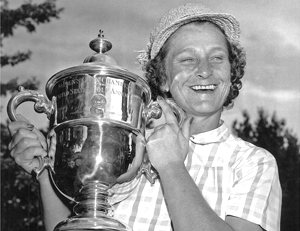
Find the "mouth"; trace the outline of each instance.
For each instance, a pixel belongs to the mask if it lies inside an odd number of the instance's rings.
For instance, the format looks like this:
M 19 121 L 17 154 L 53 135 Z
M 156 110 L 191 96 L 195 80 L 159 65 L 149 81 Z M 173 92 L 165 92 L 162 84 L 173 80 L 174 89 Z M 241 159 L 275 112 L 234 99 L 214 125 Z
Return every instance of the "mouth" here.
M 215 84 L 210 84 L 208 85 L 195 85 L 190 87 L 191 89 L 197 92 L 202 91 L 200 92 L 205 91 L 203 92 L 214 91 L 217 87 L 217 85 Z

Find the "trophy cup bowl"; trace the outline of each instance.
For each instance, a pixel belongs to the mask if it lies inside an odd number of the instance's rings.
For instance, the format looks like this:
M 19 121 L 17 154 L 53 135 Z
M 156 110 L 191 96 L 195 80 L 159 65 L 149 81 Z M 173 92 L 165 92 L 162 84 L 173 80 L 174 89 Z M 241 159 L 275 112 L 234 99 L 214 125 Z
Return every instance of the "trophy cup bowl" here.
M 139 144 L 138 138 L 145 129 L 147 122 L 152 118 L 160 118 L 161 110 L 156 102 L 152 102 L 150 88 L 144 79 L 124 69 L 117 66 L 104 54 L 112 45 L 100 36 L 89 44 L 97 53 L 86 59 L 84 64 L 60 71 L 49 79 L 46 85 L 46 97 L 36 91 L 26 90 L 21 87 L 18 93 L 11 98 L 7 110 L 9 117 L 12 121 L 16 121 L 16 108 L 25 101 L 35 101 L 35 111 L 46 113 L 50 122 L 50 131 L 47 138 L 51 143 L 47 157 L 43 158 L 39 157 L 41 167 L 34 170 L 38 178 L 44 168 L 49 168 L 52 182 L 60 193 L 75 203 L 74 211 L 76 215 L 56 225 L 55 231 L 69 230 L 116 230 L 120 231 L 131 230 L 128 226 L 113 218 L 112 206 L 110 200 L 113 193 L 112 186 L 117 183 L 121 183 L 129 181 L 143 172 L 152 184 L 157 176 L 154 172 L 148 172 L 150 163 L 144 160 L 144 154 L 136 151 Z M 181 122 L 185 115 L 172 101 L 168 101 Z

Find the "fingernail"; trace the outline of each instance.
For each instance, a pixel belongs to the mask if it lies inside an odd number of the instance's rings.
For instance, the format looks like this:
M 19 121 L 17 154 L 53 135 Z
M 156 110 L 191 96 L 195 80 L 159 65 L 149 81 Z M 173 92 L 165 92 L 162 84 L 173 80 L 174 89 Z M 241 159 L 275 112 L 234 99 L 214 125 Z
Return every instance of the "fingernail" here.
M 27 124 L 27 126 L 29 129 L 33 129 L 34 127 L 34 125 L 32 124 Z
M 157 100 L 161 101 L 161 100 L 165 99 L 163 97 L 159 95 L 158 97 L 157 95 Z

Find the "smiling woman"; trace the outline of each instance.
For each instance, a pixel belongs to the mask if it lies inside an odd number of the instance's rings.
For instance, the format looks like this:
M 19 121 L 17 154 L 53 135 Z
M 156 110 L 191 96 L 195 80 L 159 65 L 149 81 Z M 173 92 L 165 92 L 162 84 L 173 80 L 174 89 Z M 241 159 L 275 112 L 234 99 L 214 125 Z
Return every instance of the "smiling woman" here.
M 231 84 L 229 93 L 223 106 L 229 108 L 233 107 L 233 100 L 237 97 L 242 86 L 241 78 L 243 77 L 244 73 L 244 68 L 246 64 L 245 55 L 244 51 L 239 44 L 234 43 L 230 44 L 227 40 L 224 40 L 226 44 L 223 46 L 223 50 L 219 48 L 212 49 L 209 59 L 209 66 L 206 66 L 209 68 L 214 65 L 215 66 L 225 62 L 225 60 L 229 60 L 231 67 Z M 165 68 L 168 48 L 171 46 L 175 47 L 179 44 L 174 44 L 170 45 L 170 37 L 161 49 L 161 51 L 155 58 L 153 62 L 149 62 L 144 68 L 147 70 L 146 76 L 148 77 L 150 86 L 152 86 L 153 98 L 156 98 L 157 95 L 166 95 L 167 97 L 171 97 L 170 92 L 162 87 L 160 86 L 167 84 L 167 78 L 165 72 Z M 176 54 L 176 58 L 173 63 L 179 63 L 183 66 L 189 66 L 197 64 L 200 60 L 196 56 L 196 51 L 188 47 L 185 51 L 181 51 Z M 193 87 L 199 89 L 203 89 L 207 86 L 195 86 Z M 187 43 L 185 34 L 183 40 L 178 40 Z M 216 85 L 212 85 L 209 89 L 215 89 Z M 204 73 L 203 78 L 206 78 L 207 73 Z M 205 64 L 202 57 L 201 64 Z M 176 34 L 171 36 L 171 38 L 177 34 Z
M 157 203 L 155 209 L 159 208 L 160 214 L 167 212 L 171 219 L 174 230 L 264 230 L 279 230 L 281 198 L 281 191 L 276 163 L 272 155 L 265 150 L 258 148 L 231 135 L 220 119 L 224 107 L 233 107 L 233 101 L 238 95 L 242 86 L 241 79 L 244 75 L 245 59 L 245 54 L 239 42 L 239 27 L 237 21 L 231 15 L 214 13 L 199 4 L 186 4 L 170 11 L 158 22 L 150 36 L 150 44 L 144 54 L 140 55 L 142 65 L 146 72 L 146 76 L 153 92 L 164 112 L 166 123 L 157 127 L 147 140 L 146 146 L 151 163 L 160 175 L 162 189 L 164 194 L 157 193 L 156 199 L 162 198 L 166 203 Z M 179 106 L 186 111 L 187 118 L 181 127 L 177 124 L 173 114 L 164 101 L 162 97 L 172 97 Z M 120 204 L 116 210 L 117 216 L 124 217 L 133 227 L 139 228 L 138 220 L 144 216 L 137 214 L 125 215 L 126 208 Z M 135 194 L 129 197 L 126 206 L 130 205 L 135 202 L 138 211 L 143 211 L 144 206 L 150 206 L 142 200 L 136 201 L 139 195 Z M 151 189 L 142 183 L 138 188 L 141 195 L 146 195 Z M 163 219 L 153 216 L 152 220 L 163 227 Z M 251 216 L 250 210 L 258 216 Z M 261 175 L 268 176 L 263 180 Z M 273 201 L 267 207 L 268 201 Z M 135 223 L 130 223 L 133 218 Z M 184 204 L 181 199 L 185 198 Z M 260 182 L 258 186 L 255 182 Z M 274 183 L 269 184 L 270 180 Z
M 150 42 L 145 51 L 141 51 L 139 57 L 155 99 L 162 109 L 165 121 L 150 132 L 148 137 L 139 144 L 146 149 L 151 164 L 150 168 L 159 175 L 159 181 L 152 185 L 143 175 L 123 184 L 114 186 L 118 189 L 110 202 L 114 209 L 114 217 L 128 225 L 127 230 L 143 231 L 148 230 L 173 230 L 177 231 L 198 230 L 248 231 L 259 230 L 278 231 L 280 226 L 281 200 L 281 190 L 276 162 L 273 156 L 267 151 L 234 136 L 220 118 L 225 107 L 231 107 L 241 88 L 241 79 L 244 74 L 245 54 L 239 40 L 240 36 L 239 22 L 230 14 L 216 13 L 199 4 L 186 4 L 175 8 L 165 14 L 157 23 L 150 35 Z M 46 144 L 45 140 L 26 121 L 10 123 L 9 128 L 13 138 L 10 144 L 11 154 L 24 169 L 31 173 L 36 156 L 45 156 L 46 152 L 41 144 Z M 49 177 L 46 173 L 39 179 L 44 212 L 45 224 L 48 230 L 52 230 L 59 221 L 70 216 L 71 211 L 58 197 L 49 181 Z M 185 111 L 186 118 L 179 124 L 170 106 L 166 102 L 169 96 Z
M 205 114 L 210 117 L 216 114 L 220 115 L 223 109 L 223 106 L 229 92 L 231 83 L 230 78 L 230 66 L 225 36 L 214 24 L 208 22 L 204 23 L 190 23 L 181 27 L 173 34 L 170 37 L 166 44 L 168 52 L 165 59 L 167 82 L 160 87 L 163 91 L 170 91 L 170 93 L 180 107 L 184 109 L 188 116 L 195 116 Z M 217 86 L 211 91 L 206 91 L 208 85 Z M 216 61 L 216 56 L 223 58 Z M 199 90 L 195 91 L 196 86 Z M 205 91 L 201 90 L 205 87 Z

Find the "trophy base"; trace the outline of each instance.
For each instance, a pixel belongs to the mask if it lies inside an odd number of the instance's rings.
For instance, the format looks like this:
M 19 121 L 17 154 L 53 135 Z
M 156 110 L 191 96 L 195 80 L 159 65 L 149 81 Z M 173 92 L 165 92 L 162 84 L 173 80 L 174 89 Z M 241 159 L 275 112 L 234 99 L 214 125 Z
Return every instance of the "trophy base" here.
M 104 215 L 97 215 L 97 217 L 90 217 L 79 215 L 70 218 L 61 222 L 55 227 L 54 231 L 89 231 L 93 230 L 102 231 L 132 231 L 131 228 L 119 221 L 111 217 L 107 216 L 103 214 Z

